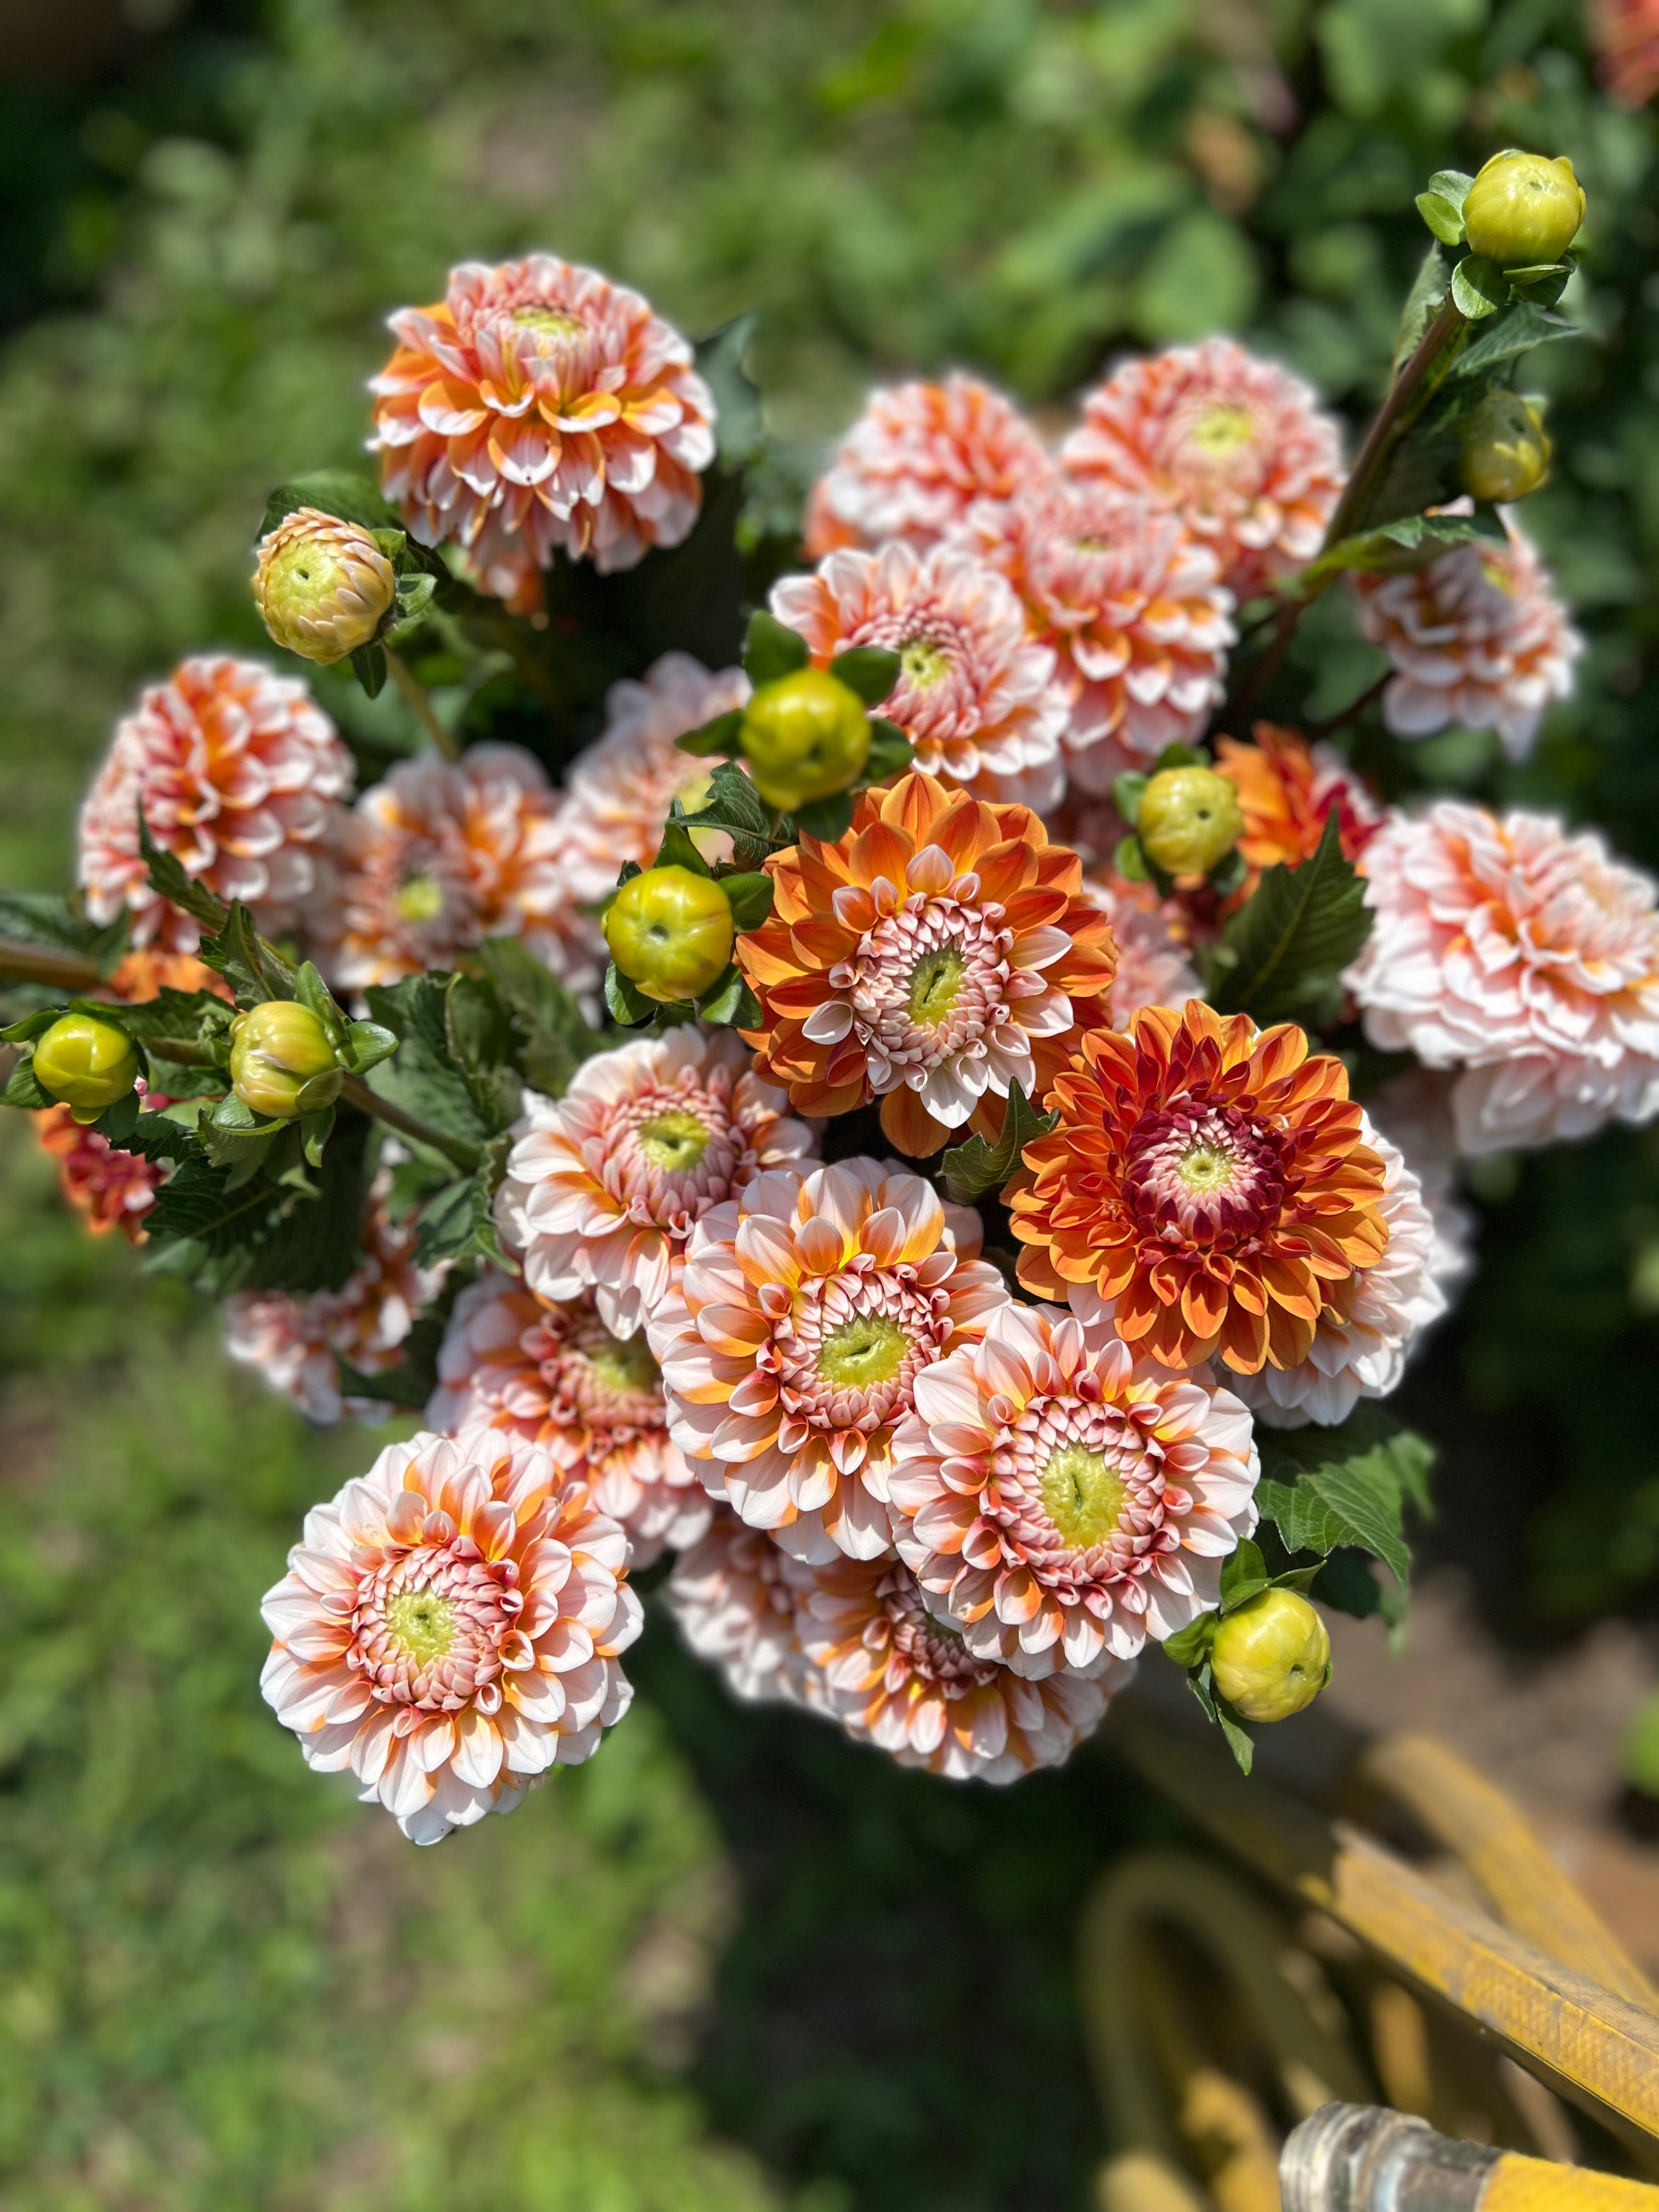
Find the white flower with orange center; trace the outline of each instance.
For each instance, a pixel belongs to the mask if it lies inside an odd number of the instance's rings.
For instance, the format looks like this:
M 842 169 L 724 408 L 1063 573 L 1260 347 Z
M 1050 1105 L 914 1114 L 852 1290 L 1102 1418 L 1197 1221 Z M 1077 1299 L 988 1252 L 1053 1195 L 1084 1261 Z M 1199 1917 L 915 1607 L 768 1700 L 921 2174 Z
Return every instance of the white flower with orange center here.
M 638 1600 L 625 1584 L 629 1540 L 618 1524 L 595 1510 L 580 1480 L 562 1475 L 548 1452 L 496 1432 L 481 1431 L 462 1443 L 426 1433 L 383 1451 L 369 1473 L 309 1513 L 286 1577 L 265 1595 L 262 1609 L 275 1641 L 260 1680 L 264 1695 L 318 1771 L 353 1772 L 364 1801 L 379 1800 L 415 1842 L 428 1844 L 493 1812 L 511 1811 L 553 1765 L 585 1760 L 632 1699 L 617 1659 L 642 1626 Z
M 796 1594 L 792 1578 L 803 1571 L 763 1532 L 749 1527 L 725 1505 L 716 1504 L 708 1533 L 678 1558 L 662 1589 L 662 1596 L 691 1650 L 715 1667 L 732 1694 L 747 1702 L 800 1702 L 805 1668 L 795 1629 Z
M 496 1201 L 496 1218 L 532 1289 L 551 1302 L 572 1300 L 591 1288 L 604 1322 L 617 1335 L 632 1335 L 665 1299 L 679 1272 L 687 1240 L 702 1218 L 766 1169 L 807 1162 L 816 1156 L 816 1139 L 805 1125 L 787 1115 L 785 1095 L 751 1072 L 749 1052 L 730 1030 L 707 1035 L 688 1024 L 660 1039 L 641 1041 L 587 1059 L 558 1102 L 531 1096 Z
M 890 1488 L 900 1554 L 974 1654 L 1033 1677 L 1135 1655 L 1149 1635 L 1161 1641 L 1218 1603 L 1222 1562 L 1255 1527 L 1259 1463 L 1249 1412 L 1231 1392 L 1191 1377 L 1138 1378 L 1129 1349 L 1058 1309 L 1010 1304 L 994 1316 L 983 1337 L 918 1376 L 915 1414 L 898 1430 Z
M 1065 783 L 1059 743 L 1069 711 L 1052 650 L 1029 639 L 1021 603 L 1005 577 L 964 553 L 940 546 L 921 556 L 904 544 L 890 544 L 876 554 L 849 550 L 831 553 L 813 575 L 786 578 L 773 588 L 772 612 L 805 637 L 819 666 L 851 647 L 879 647 L 900 655 L 899 680 L 880 709 L 911 738 L 917 768 L 989 799 L 1016 801 L 1038 810 L 1057 803 Z
M 976 1213 L 946 1206 L 920 1176 L 856 1158 L 809 1173 L 770 1172 L 705 1217 L 692 1233 L 678 1290 L 649 1317 L 649 1333 L 670 1399 L 673 1435 L 715 1495 L 726 1498 L 745 1522 L 774 1532 L 786 1548 L 803 1557 L 881 1557 L 892 1545 L 888 1500 L 894 1426 L 909 1413 L 916 1376 L 957 1344 L 977 1335 L 1009 1295 L 998 1269 L 978 1260 L 981 1231 Z
M 682 1547 L 703 1534 L 712 1511 L 700 1480 L 668 1435 L 668 1414 L 659 1369 L 642 1334 L 619 1340 L 599 1318 L 591 1297 L 551 1305 L 514 1279 L 492 1272 L 460 1293 L 446 1330 L 438 1358 L 439 1387 L 426 1409 L 431 1428 L 465 1437 L 478 1428 L 496 1430 L 546 1448 L 562 1469 L 576 1470 L 587 1483 L 596 1508 L 622 1523 L 631 1539 L 635 1566 L 648 1565 L 665 1547 Z
M 692 347 L 634 291 L 550 255 L 493 266 L 471 262 L 452 270 L 445 300 L 425 308 L 404 308 L 389 319 L 399 344 L 384 372 L 374 380 L 375 434 L 369 446 L 382 454 L 382 487 L 422 544 L 459 543 L 486 580 L 507 585 L 527 562 L 546 569 L 557 549 L 607 572 L 633 567 L 653 545 L 674 546 L 689 536 L 701 507 L 701 474 L 715 457 L 714 399 L 693 366 Z
M 959 1630 L 932 1611 L 914 1574 L 898 1560 L 839 1560 L 797 1571 L 796 1633 L 811 1672 L 806 1680 L 806 1701 L 839 1720 L 850 1734 L 886 1750 L 901 1764 L 957 1779 L 1007 1784 L 1037 1768 L 1060 1765 L 1098 1723 L 1110 1698 L 1130 1680 L 1133 1666 L 1103 1655 L 1085 1671 L 1071 1668 L 1029 1680 L 1002 1661 L 975 1656 Z

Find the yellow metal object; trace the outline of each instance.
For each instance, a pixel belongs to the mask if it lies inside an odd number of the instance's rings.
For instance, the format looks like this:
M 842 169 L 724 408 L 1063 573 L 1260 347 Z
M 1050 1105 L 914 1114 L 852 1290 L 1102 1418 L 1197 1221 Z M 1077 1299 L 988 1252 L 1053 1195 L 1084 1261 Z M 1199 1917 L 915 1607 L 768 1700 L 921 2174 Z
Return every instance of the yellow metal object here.
M 1493 2168 L 1479 2200 L 1478 2212 L 1659 2212 L 1659 2190 L 1643 2184 L 1582 2169 L 1574 2169 L 1512 2154 L 1502 2158 Z
M 1098 2212 L 1211 2212 L 1203 2194 L 1170 2161 L 1154 2153 L 1132 2150 L 1109 2159 L 1100 2170 L 1095 2186 Z

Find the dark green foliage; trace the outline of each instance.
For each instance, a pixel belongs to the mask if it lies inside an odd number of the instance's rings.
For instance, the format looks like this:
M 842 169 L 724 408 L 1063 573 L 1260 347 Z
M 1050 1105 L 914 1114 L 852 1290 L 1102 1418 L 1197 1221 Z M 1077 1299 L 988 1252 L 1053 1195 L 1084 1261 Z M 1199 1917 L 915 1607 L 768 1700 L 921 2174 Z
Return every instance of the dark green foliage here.
M 975 1133 L 945 1152 L 940 1165 L 940 1180 L 949 1197 L 957 1203 L 970 1204 L 1000 1190 L 1021 1164 L 1024 1146 L 1054 1128 L 1057 1115 L 1040 1112 L 1029 1102 L 1018 1081 L 1011 1085 L 999 1136 L 994 1146 Z
M 1316 857 L 1293 870 L 1279 863 L 1266 871 L 1254 895 L 1229 923 L 1211 954 L 1210 1000 L 1220 1012 L 1247 1011 L 1261 1026 L 1296 1019 L 1315 1027 L 1333 1018 L 1342 1005 L 1340 975 L 1361 949 L 1371 927 L 1361 880 L 1341 853 L 1338 819 L 1330 815 Z

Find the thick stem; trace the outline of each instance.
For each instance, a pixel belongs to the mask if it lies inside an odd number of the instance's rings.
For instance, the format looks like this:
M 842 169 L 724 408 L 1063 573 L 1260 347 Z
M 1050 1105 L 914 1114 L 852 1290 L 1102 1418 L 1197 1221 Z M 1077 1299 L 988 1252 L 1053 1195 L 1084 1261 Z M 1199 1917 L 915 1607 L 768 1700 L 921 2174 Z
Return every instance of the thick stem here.
M 1369 429 L 1328 528 L 1322 550 L 1328 550 L 1350 532 L 1363 509 L 1391 439 L 1401 424 L 1401 417 L 1437 354 L 1465 319 L 1449 293 L 1442 307 L 1392 386 Z
M 98 988 L 103 980 L 97 963 L 85 956 L 13 940 L 0 939 L 0 977 L 33 982 L 72 992 L 87 991 Z
M 446 729 L 434 711 L 427 691 L 398 654 L 389 648 L 385 649 L 388 670 L 403 698 L 441 754 L 450 761 L 459 759 L 459 750 L 452 733 Z

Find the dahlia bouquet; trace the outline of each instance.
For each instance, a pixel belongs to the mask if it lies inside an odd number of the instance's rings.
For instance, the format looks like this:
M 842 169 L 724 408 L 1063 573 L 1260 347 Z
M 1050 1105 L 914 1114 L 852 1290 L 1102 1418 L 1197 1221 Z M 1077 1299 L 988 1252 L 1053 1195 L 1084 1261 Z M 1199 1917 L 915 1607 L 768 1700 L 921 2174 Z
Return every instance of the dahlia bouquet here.
M 1328 1670 L 1322 1606 L 1399 1617 L 1431 1454 L 1384 1402 L 1469 1265 L 1455 1161 L 1659 1114 L 1659 929 L 1654 884 L 1553 817 L 1413 796 L 1413 740 L 1462 726 L 1524 757 L 1581 644 L 1513 510 L 1547 474 L 1550 444 L 1519 364 L 1574 326 L 1558 311 L 1584 204 L 1569 162 L 1511 151 L 1421 196 L 1431 241 L 1403 319 L 1391 388 L 1353 456 L 1305 384 L 1224 337 L 1118 366 L 1057 443 L 970 375 L 878 392 L 809 491 L 767 441 L 735 325 L 696 350 L 635 292 L 550 256 L 453 270 L 441 301 L 391 318 L 397 347 L 371 389 L 380 480 L 323 472 L 276 490 L 259 534 L 253 594 L 274 643 L 329 678 L 217 652 L 188 659 L 124 719 L 82 811 L 77 893 L 0 900 L 12 1105 L 32 1112 L 77 1206 L 224 1305 L 228 1346 L 319 1423 L 416 1412 L 424 1425 L 313 1512 L 266 1605 L 265 1696 L 315 1768 L 347 1771 L 420 1843 L 514 1806 L 554 1765 L 586 1759 L 626 1711 L 641 1574 L 738 1697 L 795 1703 L 914 1766 L 999 1783 L 1066 1758 L 1158 1642 L 1248 1767 L 1251 1729 L 1306 1705 Z M 1323 728 L 1299 728 L 1291 641 L 1310 607 L 1341 603 L 1383 672 Z

